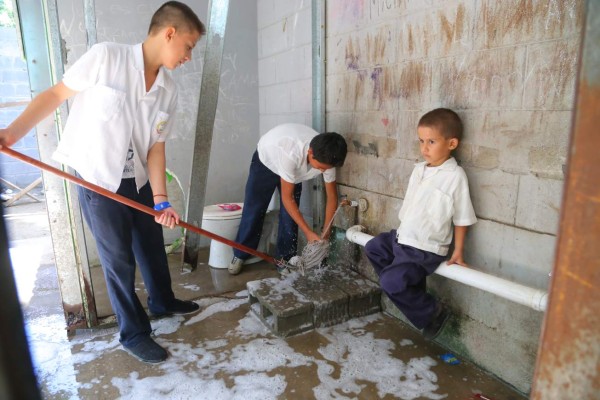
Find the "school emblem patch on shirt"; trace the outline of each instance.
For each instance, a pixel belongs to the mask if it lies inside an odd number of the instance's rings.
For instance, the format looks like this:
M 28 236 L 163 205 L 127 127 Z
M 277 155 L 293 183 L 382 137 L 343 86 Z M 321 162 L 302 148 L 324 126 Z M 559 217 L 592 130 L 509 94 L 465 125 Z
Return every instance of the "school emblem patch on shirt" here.
M 156 119 L 155 128 L 155 133 L 158 135 L 162 135 L 164 132 L 168 121 L 169 115 L 170 114 L 165 113 L 161 111 L 162 112 L 159 112 Z
M 161 121 L 157 124 L 156 129 L 158 135 L 159 133 L 159 135 L 163 133 L 166 123 L 166 121 Z

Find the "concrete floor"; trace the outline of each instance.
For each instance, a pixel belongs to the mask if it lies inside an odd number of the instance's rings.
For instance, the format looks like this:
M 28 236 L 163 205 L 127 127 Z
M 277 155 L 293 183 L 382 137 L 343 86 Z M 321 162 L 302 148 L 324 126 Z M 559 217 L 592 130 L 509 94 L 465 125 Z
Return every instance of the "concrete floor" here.
M 237 277 L 230 277 L 225 270 L 217 270 L 204 266 L 191 273 L 182 273 L 178 256 L 171 256 L 173 288 L 179 298 L 193 299 L 201 305 L 201 311 L 194 315 L 152 320 L 156 340 L 169 350 L 170 358 L 162 364 L 148 365 L 137 361 L 121 349 L 115 327 L 106 326 L 82 331 L 67 339 L 44 204 L 25 199 L 4 210 L 9 232 L 11 256 L 39 385 L 45 399 L 139 399 L 150 396 L 154 399 L 395 399 L 525 399 L 521 395 L 464 360 L 455 366 L 445 362 L 439 357 L 448 352 L 436 343 L 425 342 L 420 334 L 400 321 L 383 313 L 356 319 L 328 328 L 322 328 L 285 339 L 276 338 L 250 311 L 244 282 L 275 275 L 273 267 L 262 263 L 251 266 Z M 111 313 L 100 273 L 93 272 L 97 308 L 105 314 Z M 144 303 L 145 298 L 140 284 L 139 294 Z

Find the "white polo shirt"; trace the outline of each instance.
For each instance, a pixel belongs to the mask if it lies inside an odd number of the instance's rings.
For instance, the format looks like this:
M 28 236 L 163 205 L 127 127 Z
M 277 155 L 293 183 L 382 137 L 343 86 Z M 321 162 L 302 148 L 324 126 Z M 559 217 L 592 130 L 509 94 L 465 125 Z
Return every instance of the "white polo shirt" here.
M 307 158 L 311 140 L 319 134 L 314 129 L 301 124 L 287 123 L 275 127 L 262 136 L 259 141 L 257 147 L 259 158 L 264 165 L 287 182 L 296 184 L 313 178 L 321 174 L 320 170 L 311 167 Z M 329 183 L 336 181 L 336 172 L 334 167 L 323 172 L 324 181 Z
M 142 44 L 128 45 L 109 43 L 101 43 L 95 45 L 76 62 L 64 75 L 63 82 L 67 87 L 77 92 L 60 142 L 54 155 L 54 159 L 75 169 L 85 180 L 115 192 L 119 187 L 130 144 L 134 152 L 135 177 L 138 190 L 148 181 L 147 166 L 147 153 L 156 142 L 163 142 L 172 130 L 177 100 L 177 87 L 162 66 L 150 91 L 146 93 Z
M 398 243 L 407 245 L 443 256 L 447 255 L 453 236 L 453 229 L 452 222 L 456 226 L 469 226 L 477 222 L 470 197 L 467 177 L 463 169 L 457 163 L 455 159 L 452 157 L 426 175 L 426 161 L 416 164 L 409 181 L 407 192 L 399 214 L 401 224 L 397 231 L 397 237 Z

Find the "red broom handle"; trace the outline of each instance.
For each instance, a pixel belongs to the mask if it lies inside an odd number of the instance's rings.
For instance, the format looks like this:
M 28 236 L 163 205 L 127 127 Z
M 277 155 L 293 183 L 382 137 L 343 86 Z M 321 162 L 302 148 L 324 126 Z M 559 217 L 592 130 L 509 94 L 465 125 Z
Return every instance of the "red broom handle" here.
M 71 182 L 123 204 L 155 217 L 159 216 L 162 213 L 125 197 L 121 195 L 117 194 L 77 177 L 11 149 L 7 147 L 1 147 L 0 152 L 9 156 L 27 163 L 43 170 L 50 172 Z M 196 233 L 208 237 L 250 254 L 257 256 L 266 261 L 276 265 L 281 264 L 271 256 L 207 231 L 190 224 L 180 219 L 177 225 Z

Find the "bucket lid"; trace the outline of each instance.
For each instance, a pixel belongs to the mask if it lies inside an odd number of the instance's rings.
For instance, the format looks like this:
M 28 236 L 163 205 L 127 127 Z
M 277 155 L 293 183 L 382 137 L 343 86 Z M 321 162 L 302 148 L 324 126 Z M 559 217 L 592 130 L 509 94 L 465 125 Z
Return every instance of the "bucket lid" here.
M 243 208 L 243 203 L 225 203 L 223 204 L 209 205 L 205 207 L 203 213 L 203 219 L 212 220 L 220 220 L 233 219 L 240 218 Z M 231 207 L 231 205 L 236 205 L 241 208 L 234 210 L 231 209 L 237 207 Z

